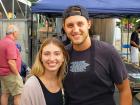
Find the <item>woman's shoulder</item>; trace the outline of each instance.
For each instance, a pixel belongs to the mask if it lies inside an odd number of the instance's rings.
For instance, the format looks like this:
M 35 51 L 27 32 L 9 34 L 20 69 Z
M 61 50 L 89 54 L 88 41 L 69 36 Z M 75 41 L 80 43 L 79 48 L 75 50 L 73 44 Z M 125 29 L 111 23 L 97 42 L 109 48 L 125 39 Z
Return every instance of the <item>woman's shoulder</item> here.
M 32 87 L 37 86 L 35 85 L 39 85 L 38 78 L 37 80 L 36 76 L 32 75 L 34 76 L 29 77 L 25 83 L 25 86 Z

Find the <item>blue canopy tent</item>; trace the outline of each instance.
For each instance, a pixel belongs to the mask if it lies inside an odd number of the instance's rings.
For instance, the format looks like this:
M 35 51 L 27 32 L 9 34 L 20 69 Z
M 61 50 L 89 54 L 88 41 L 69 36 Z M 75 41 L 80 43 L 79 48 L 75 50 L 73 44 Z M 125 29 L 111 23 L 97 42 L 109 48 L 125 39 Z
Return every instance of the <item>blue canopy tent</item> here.
M 33 4 L 32 5 L 31 7 L 32 13 L 43 14 L 47 15 L 48 16 L 52 16 L 57 17 L 62 16 L 62 11 L 63 13 L 64 9 L 71 5 L 81 5 L 87 8 L 88 11 L 91 17 L 97 18 L 101 18 L 118 17 L 125 17 L 129 18 L 132 17 L 136 17 L 140 16 L 140 0 L 39 0 L 39 1 Z M 128 32 L 129 34 L 129 29 Z
M 70 5 L 81 5 L 85 7 L 86 7 L 90 14 L 90 16 L 95 17 L 120 17 L 135 16 L 140 16 L 140 0 L 62 0 L 39 0 L 39 1 L 32 5 L 32 13 L 41 13 L 54 14 L 60 16 L 65 8 L 69 6 Z
M 64 9 L 71 5 L 81 5 L 87 8 L 88 11 L 91 17 L 97 18 L 101 18 L 118 17 L 127 17 L 129 19 L 131 17 L 140 17 L 140 0 L 39 0 L 38 2 L 32 5 L 31 10 L 32 8 L 32 13 L 44 14 L 50 16 L 48 15 L 57 16 L 55 17 L 61 16 Z M 128 38 L 129 36 L 129 27 L 128 29 Z M 127 53 L 128 53 L 128 49 L 127 48 Z M 127 54 L 127 59 L 128 57 L 128 55 Z M 129 21 L 128 22 L 129 24 Z M 128 44 L 128 41 L 127 42 Z

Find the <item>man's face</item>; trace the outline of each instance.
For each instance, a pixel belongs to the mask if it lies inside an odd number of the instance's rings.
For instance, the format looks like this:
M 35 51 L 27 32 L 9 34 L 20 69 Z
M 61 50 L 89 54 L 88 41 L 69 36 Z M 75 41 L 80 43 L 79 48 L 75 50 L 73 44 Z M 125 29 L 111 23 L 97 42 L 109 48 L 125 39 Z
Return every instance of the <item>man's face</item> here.
M 19 32 L 17 31 L 13 32 L 13 33 L 15 40 L 17 40 L 19 36 Z
M 88 29 L 89 30 L 91 25 L 90 21 L 85 18 L 85 17 L 77 15 L 73 16 L 71 16 L 65 19 L 65 23 L 64 23 L 63 27 L 66 33 L 68 38 L 72 41 L 73 44 L 78 45 L 82 44 L 86 39 L 89 35 Z

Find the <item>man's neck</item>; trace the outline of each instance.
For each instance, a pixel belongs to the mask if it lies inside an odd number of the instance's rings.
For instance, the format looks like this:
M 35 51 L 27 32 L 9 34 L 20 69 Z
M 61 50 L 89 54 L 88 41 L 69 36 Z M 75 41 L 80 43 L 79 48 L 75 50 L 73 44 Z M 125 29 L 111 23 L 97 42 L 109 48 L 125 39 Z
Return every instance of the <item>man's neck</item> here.
M 77 51 L 83 51 L 89 48 L 90 48 L 91 44 L 91 40 L 90 37 L 87 37 L 85 41 L 82 43 L 78 45 L 76 44 L 74 45 L 73 43 L 73 49 Z
M 13 35 L 11 34 L 5 36 L 13 40 L 14 42 L 15 40 L 15 39 Z

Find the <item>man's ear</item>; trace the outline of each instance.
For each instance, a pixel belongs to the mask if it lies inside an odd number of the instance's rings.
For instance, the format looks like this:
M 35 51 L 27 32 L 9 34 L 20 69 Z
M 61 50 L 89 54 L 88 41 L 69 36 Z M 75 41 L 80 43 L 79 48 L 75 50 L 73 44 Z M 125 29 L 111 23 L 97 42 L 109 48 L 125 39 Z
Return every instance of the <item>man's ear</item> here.
M 64 29 L 64 22 L 62 25 L 63 31 Z
M 88 29 L 90 29 L 91 25 L 91 20 L 88 20 Z
M 65 35 L 65 29 L 64 24 L 63 22 L 62 29 L 62 30 L 64 33 Z
M 63 23 L 61 30 L 61 33 L 64 34 L 65 34 L 64 25 Z

